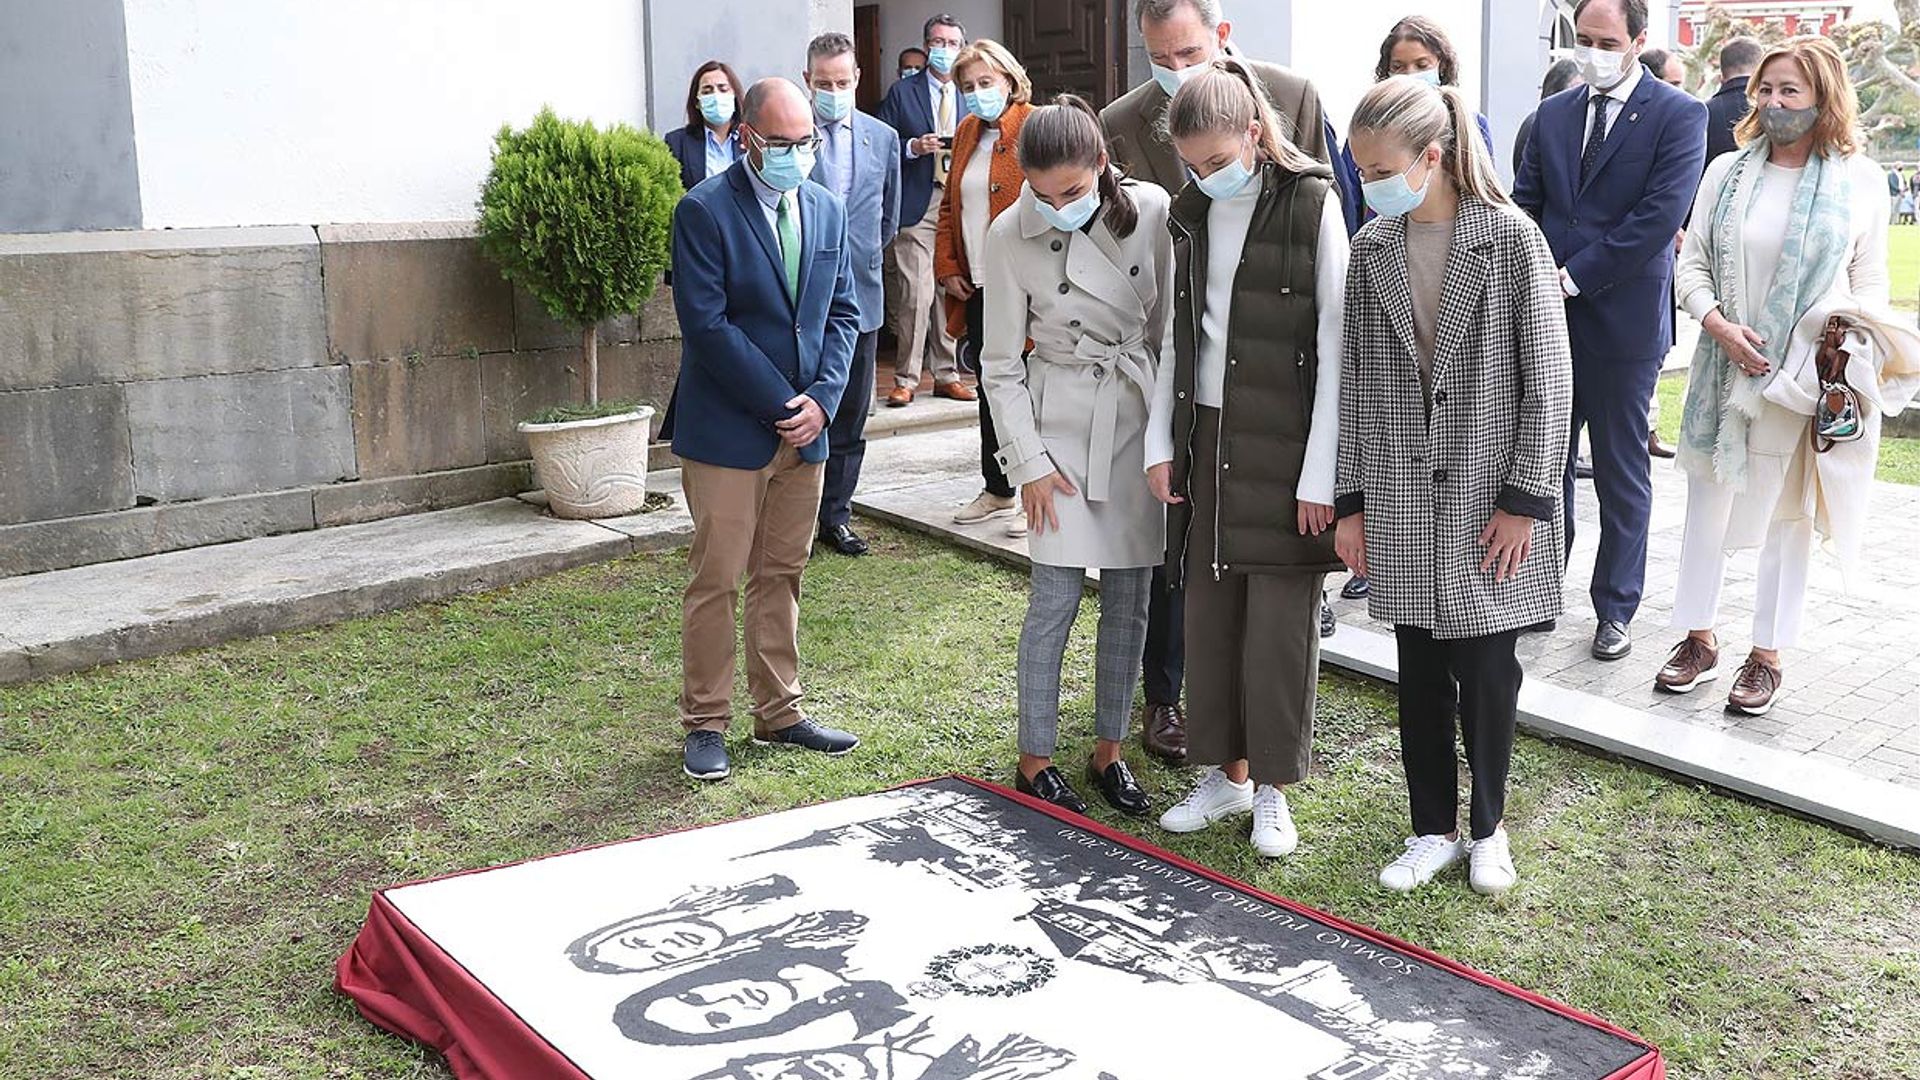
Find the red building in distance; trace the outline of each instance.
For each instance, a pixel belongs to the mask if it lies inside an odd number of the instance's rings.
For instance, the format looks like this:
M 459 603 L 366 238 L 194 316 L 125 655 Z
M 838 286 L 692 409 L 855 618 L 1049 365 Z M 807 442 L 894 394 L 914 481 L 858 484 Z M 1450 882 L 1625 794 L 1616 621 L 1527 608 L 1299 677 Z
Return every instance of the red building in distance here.
M 1829 33 L 1835 25 L 1850 19 L 1854 4 L 1842 2 L 1821 2 L 1817 0 L 1683 0 L 1678 7 L 1678 45 L 1691 48 L 1699 40 L 1708 22 L 1708 7 L 1718 6 L 1733 17 L 1756 26 L 1775 25 L 1788 35 Z

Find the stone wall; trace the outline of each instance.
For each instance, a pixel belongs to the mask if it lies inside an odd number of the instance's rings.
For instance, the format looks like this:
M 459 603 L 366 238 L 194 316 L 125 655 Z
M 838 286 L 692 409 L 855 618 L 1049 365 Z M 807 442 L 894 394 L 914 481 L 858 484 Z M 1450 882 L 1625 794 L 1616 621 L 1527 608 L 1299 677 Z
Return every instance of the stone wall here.
M 457 505 L 516 493 L 534 485 L 516 423 L 541 407 L 580 399 L 578 334 L 556 323 L 481 257 L 468 225 L 435 223 L 0 236 L 0 577 Z M 665 405 L 678 361 L 678 329 L 669 292 L 662 288 L 642 313 L 610 320 L 600 331 L 601 395 Z

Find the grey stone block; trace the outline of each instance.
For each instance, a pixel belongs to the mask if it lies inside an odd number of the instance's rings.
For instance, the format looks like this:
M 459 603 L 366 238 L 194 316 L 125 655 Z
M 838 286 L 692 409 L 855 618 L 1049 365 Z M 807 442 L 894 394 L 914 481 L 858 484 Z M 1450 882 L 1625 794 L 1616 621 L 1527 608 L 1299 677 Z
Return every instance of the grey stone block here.
M 320 251 L 312 230 L 305 227 L 56 234 L 0 239 L 0 361 L 0 390 L 321 366 L 327 362 Z
M 317 525 L 324 527 L 355 524 L 418 512 L 439 510 L 514 496 L 532 486 L 531 463 L 522 461 L 413 476 L 405 476 L 324 487 L 311 491 L 312 511 Z
M 671 288 L 663 284 L 654 293 L 643 306 L 639 314 L 639 336 L 642 341 L 679 340 L 682 336 Z
M 517 424 L 543 408 L 585 401 L 579 352 L 574 348 L 482 356 L 481 360 L 484 433 L 488 462 L 524 459 L 529 455 L 525 439 L 516 429 Z M 603 347 L 599 352 L 601 396 L 603 400 L 632 400 L 654 405 L 653 431 L 657 437 L 678 372 L 679 344 L 668 340 Z
M 355 476 L 348 370 L 345 366 L 129 384 L 126 389 L 136 494 L 141 500 L 163 502 L 275 490 L 329 483 Z
M 486 460 L 479 358 L 455 355 L 352 363 L 352 417 L 359 475 L 366 480 L 456 469 L 483 464 Z
M 134 505 L 133 476 L 130 464 L 126 398 L 120 386 L 98 385 L 60 389 L 0 393 L 0 525 L 123 509 Z
M 525 289 L 516 285 L 512 287 L 516 351 L 567 348 L 578 348 L 582 337 L 576 328 L 553 319 L 541 303 Z M 639 317 L 635 312 L 604 319 L 599 328 L 599 339 L 602 347 L 640 340 Z
M 41 572 L 145 556 L 201 546 L 311 529 L 315 526 L 313 500 L 307 491 L 290 491 L 136 508 L 123 511 L 0 527 L 0 577 Z
M 483 257 L 468 222 L 413 223 L 323 226 L 319 228 L 320 256 L 326 272 L 326 326 L 329 351 L 335 358 L 355 361 L 510 351 L 513 347 L 513 304 L 511 290 L 497 268 Z

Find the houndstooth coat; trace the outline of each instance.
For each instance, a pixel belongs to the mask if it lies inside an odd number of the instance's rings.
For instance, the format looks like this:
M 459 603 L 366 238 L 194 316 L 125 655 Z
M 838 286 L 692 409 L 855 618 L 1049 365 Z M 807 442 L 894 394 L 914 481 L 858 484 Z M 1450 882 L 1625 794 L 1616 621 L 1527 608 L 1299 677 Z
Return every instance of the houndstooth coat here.
M 1404 220 L 1378 217 L 1359 233 L 1353 245 L 1346 297 L 1336 498 L 1339 516 L 1362 512 L 1371 583 L 1370 614 L 1377 619 L 1426 629 L 1442 640 L 1476 637 L 1514 630 L 1561 613 L 1564 543 L 1560 505 L 1570 426 L 1571 358 L 1555 261 L 1539 228 L 1521 213 L 1463 195 L 1446 266 L 1436 326 L 1432 400 L 1429 407 L 1416 360 L 1413 303 L 1407 280 Z M 1478 540 L 1496 508 L 1535 519 L 1532 550 L 1517 576 L 1501 583 L 1478 568 L 1485 553 Z

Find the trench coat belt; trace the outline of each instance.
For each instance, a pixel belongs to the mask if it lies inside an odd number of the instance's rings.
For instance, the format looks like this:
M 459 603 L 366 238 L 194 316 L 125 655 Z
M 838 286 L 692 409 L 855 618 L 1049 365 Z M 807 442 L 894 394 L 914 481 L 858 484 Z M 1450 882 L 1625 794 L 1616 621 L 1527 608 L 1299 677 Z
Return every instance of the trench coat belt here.
M 1137 388 L 1145 401 L 1151 402 L 1154 390 L 1152 377 L 1145 366 L 1146 348 L 1144 336 L 1136 335 L 1127 340 L 1111 344 L 1086 336 L 1081 337 L 1072 355 L 1044 354 L 1044 362 L 1061 365 L 1092 367 L 1098 384 L 1093 405 L 1088 454 L 1088 474 L 1084 496 L 1088 502 L 1106 502 L 1110 492 L 1111 471 L 1123 378 Z

